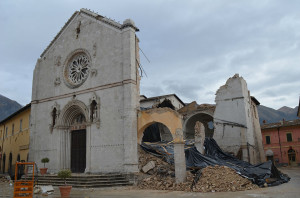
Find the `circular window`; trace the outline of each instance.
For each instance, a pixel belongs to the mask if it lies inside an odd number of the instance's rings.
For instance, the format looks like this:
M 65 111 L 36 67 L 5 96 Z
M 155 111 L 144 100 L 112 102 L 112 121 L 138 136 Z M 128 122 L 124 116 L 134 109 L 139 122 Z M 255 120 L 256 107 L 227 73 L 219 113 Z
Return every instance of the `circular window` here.
M 88 77 L 90 69 L 90 60 L 88 56 L 84 53 L 80 53 L 73 56 L 72 57 L 65 67 L 64 72 L 65 81 L 68 86 L 72 88 L 74 88 L 78 87 L 83 84 Z

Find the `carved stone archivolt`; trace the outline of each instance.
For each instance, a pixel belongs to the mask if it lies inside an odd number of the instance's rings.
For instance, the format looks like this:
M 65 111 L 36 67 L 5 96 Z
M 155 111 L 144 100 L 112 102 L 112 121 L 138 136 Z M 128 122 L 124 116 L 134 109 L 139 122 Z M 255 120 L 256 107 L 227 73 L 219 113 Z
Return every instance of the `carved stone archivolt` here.
M 76 120 L 80 115 L 86 124 L 89 123 L 89 114 L 88 107 L 82 102 L 78 100 L 74 99 L 72 99 L 63 109 L 60 114 L 58 121 L 58 126 L 62 128 L 69 127 L 73 124 L 74 124 L 74 120 Z
M 65 84 L 69 87 L 72 88 L 76 88 L 82 85 L 87 79 L 89 75 L 91 66 L 91 58 L 87 51 L 83 49 L 78 49 L 71 53 L 67 58 L 65 62 L 63 73 L 64 79 Z

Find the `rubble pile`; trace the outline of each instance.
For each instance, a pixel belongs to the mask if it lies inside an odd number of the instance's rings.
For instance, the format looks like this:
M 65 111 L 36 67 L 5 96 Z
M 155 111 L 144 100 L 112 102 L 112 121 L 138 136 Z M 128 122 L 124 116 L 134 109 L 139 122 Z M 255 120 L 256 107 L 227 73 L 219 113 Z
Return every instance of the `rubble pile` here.
M 151 175 L 157 174 L 166 176 L 169 175 L 174 177 L 175 175 L 175 171 L 174 166 L 171 165 L 159 158 L 153 155 L 148 153 L 138 146 L 139 158 L 139 170 L 144 173 Z
M 199 180 L 193 188 L 192 190 L 196 192 L 214 192 L 235 191 L 240 191 L 254 189 L 260 188 L 258 186 L 254 184 L 249 180 L 239 175 L 232 169 L 228 167 L 224 166 L 218 166 L 219 165 L 212 167 L 212 166 L 202 169 L 201 174 Z
M 188 182 L 176 184 L 175 179 L 175 171 L 174 167 L 161 159 L 153 155 L 146 152 L 142 148 L 138 147 L 139 149 L 139 169 L 141 173 L 145 173 L 139 175 L 138 188 L 143 189 L 167 190 L 189 191 L 193 180 L 193 174 L 187 171 Z
M 191 187 L 193 180 L 193 174 L 192 174 L 189 172 L 187 172 L 187 181 L 183 183 L 176 183 L 175 178 L 170 176 L 154 175 L 152 175 L 139 181 L 138 184 L 138 188 L 143 189 L 165 190 L 184 191 L 191 191 Z
M 187 174 L 186 182 L 182 183 L 176 183 L 175 178 L 174 166 L 168 164 L 168 163 L 157 157 L 144 151 L 143 149 L 139 148 L 139 168 L 141 173 L 138 180 L 138 188 L 143 189 L 166 190 L 184 191 L 205 192 L 215 192 L 236 191 L 240 191 L 260 188 L 249 180 L 239 175 L 232 169 L 228 167 L 224 166 L 210 166 L 202 169 L 199 175 L 194 175 L 188 171 Z

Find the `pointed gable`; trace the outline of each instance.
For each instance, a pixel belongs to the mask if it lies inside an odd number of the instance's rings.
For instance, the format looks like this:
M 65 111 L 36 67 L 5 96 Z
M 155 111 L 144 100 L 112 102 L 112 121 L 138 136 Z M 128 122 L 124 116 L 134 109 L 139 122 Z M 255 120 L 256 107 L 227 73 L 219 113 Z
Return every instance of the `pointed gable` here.
M 132 27 L 137 33 L 139 30 L 134 24 L 131 20 L 125 20 L 123 24 L 121 24 L 113 20 L 107 18 L 98 14 L 87 9 L 82 8 L 80 11 L 75 11 L 73 15 L 72 15 L 61 29 L 47 47 L 40 56 L 42 58 L 56 41 L 76 17 L 77 16 L 81 14 L 84 16 L 89 17 L 95 19 L 100 22 L 104 23 L 119 30 L 121 30 L 127 27 Z

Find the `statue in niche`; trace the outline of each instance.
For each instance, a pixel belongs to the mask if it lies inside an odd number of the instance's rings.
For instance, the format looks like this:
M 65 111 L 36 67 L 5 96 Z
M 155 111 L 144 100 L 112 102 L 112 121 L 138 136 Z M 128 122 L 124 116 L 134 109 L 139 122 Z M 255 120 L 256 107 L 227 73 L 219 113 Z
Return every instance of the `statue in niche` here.
M 56 123 L 57 113 L 57 112 L 56 108 L 53 108 L 52 113 L 52 126 L 54 127 Z
M 97 104 L 95 100 L 93 100 L 90 106 L 91 106 L 91 111 L 89 112 L 91 112 L 90 116 L 91 122 L 96 121 L 96 120 L 98 116 L 98 112 L 96 111 L 98 111 Z

